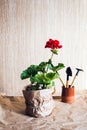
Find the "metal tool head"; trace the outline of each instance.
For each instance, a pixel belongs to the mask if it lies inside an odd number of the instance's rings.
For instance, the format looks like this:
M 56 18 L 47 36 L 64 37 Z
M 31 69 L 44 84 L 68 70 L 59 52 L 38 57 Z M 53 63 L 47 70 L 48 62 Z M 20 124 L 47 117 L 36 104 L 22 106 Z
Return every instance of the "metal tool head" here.
M 70 67 L 67 67 L 66 72 L 68 76 L 72 76 L 72 71 Z
M 84 71 L 82 69 L 76 68 L 77 71 Z
M 78 75 L 79 71 L 84 71 L 82 69 L 76 68 L 77 72 L 76 75 Z

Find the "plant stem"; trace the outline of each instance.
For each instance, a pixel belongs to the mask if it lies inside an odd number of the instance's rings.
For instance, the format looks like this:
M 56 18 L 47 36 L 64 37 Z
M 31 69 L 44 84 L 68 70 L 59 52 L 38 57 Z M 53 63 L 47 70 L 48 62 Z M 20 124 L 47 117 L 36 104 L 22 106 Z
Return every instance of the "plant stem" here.
M 53 51 L 51 57 L 52 58 L 48 59 L 52 61 L 53 55 Z M 48 67 L 46 71 L 47 73 L 48 69 Z
M 53 56 L 53 51 L 50 59 L 52 60 Z

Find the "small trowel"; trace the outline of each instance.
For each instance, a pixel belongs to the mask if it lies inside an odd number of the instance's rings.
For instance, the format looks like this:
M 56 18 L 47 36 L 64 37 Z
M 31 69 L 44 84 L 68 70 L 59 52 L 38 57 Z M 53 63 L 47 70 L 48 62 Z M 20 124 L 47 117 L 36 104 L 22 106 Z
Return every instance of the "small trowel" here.
M 68 84 L 69 80 L 69 76 L 72 76 L 72 71 L 70 67 L 67 67 L 66 72 L 67 76 L 66 81 L 66 88 L 70 87 L 69 86 L 69 82 Z

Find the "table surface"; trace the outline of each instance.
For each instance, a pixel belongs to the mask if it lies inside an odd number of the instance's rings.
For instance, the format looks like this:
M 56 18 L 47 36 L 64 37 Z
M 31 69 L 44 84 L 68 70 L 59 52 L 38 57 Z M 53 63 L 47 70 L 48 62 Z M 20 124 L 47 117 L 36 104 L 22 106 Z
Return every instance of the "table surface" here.
M 54 96 L 55 107 L 52 114 L 50 116 L 42 118 L 35 118 L 25 115 L 25 102 L 23 97 L 19 96 L 20 97 L 1 95 L 0 98 L 0 130 L 87 130 L 87 90 L 86 90 L 76 93 L 75 97 L 75 101 L 71 104 L 69 104 L 61 102 L 61 98 L 56 96 L 55 98 Z

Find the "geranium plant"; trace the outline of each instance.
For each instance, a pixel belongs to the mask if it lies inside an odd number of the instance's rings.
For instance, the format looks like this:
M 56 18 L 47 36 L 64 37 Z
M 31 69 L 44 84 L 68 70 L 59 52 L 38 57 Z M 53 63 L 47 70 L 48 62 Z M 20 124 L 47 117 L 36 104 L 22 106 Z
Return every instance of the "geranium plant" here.
M 55 86 L 55 84 L 54 80 L 60 77 L 59 73 L 57 72 L 61 69 L 64 68 L 64 64 L 62 63 L 57 63 L 56 67 L 53 63 L 52 58 L 53 60 L 53 55 L 58 55 L 58 50 L 62 48 L 62 45 L 59 44 L 61 43 L 57 40 L 48 39 L 50 40 L 46 42 L 45 47 L 45 48 L 49 48 L 51 53 L 51 57 L 47 60 L 49 61 L 43 61 L 38 65 L 31 65 L 21 73 L 21 78 L 22 80 L 28 78 L 29 78 L 30 84 L 26 89 L 27 90 L 37 90 L 49 88 L 53 86 Z

